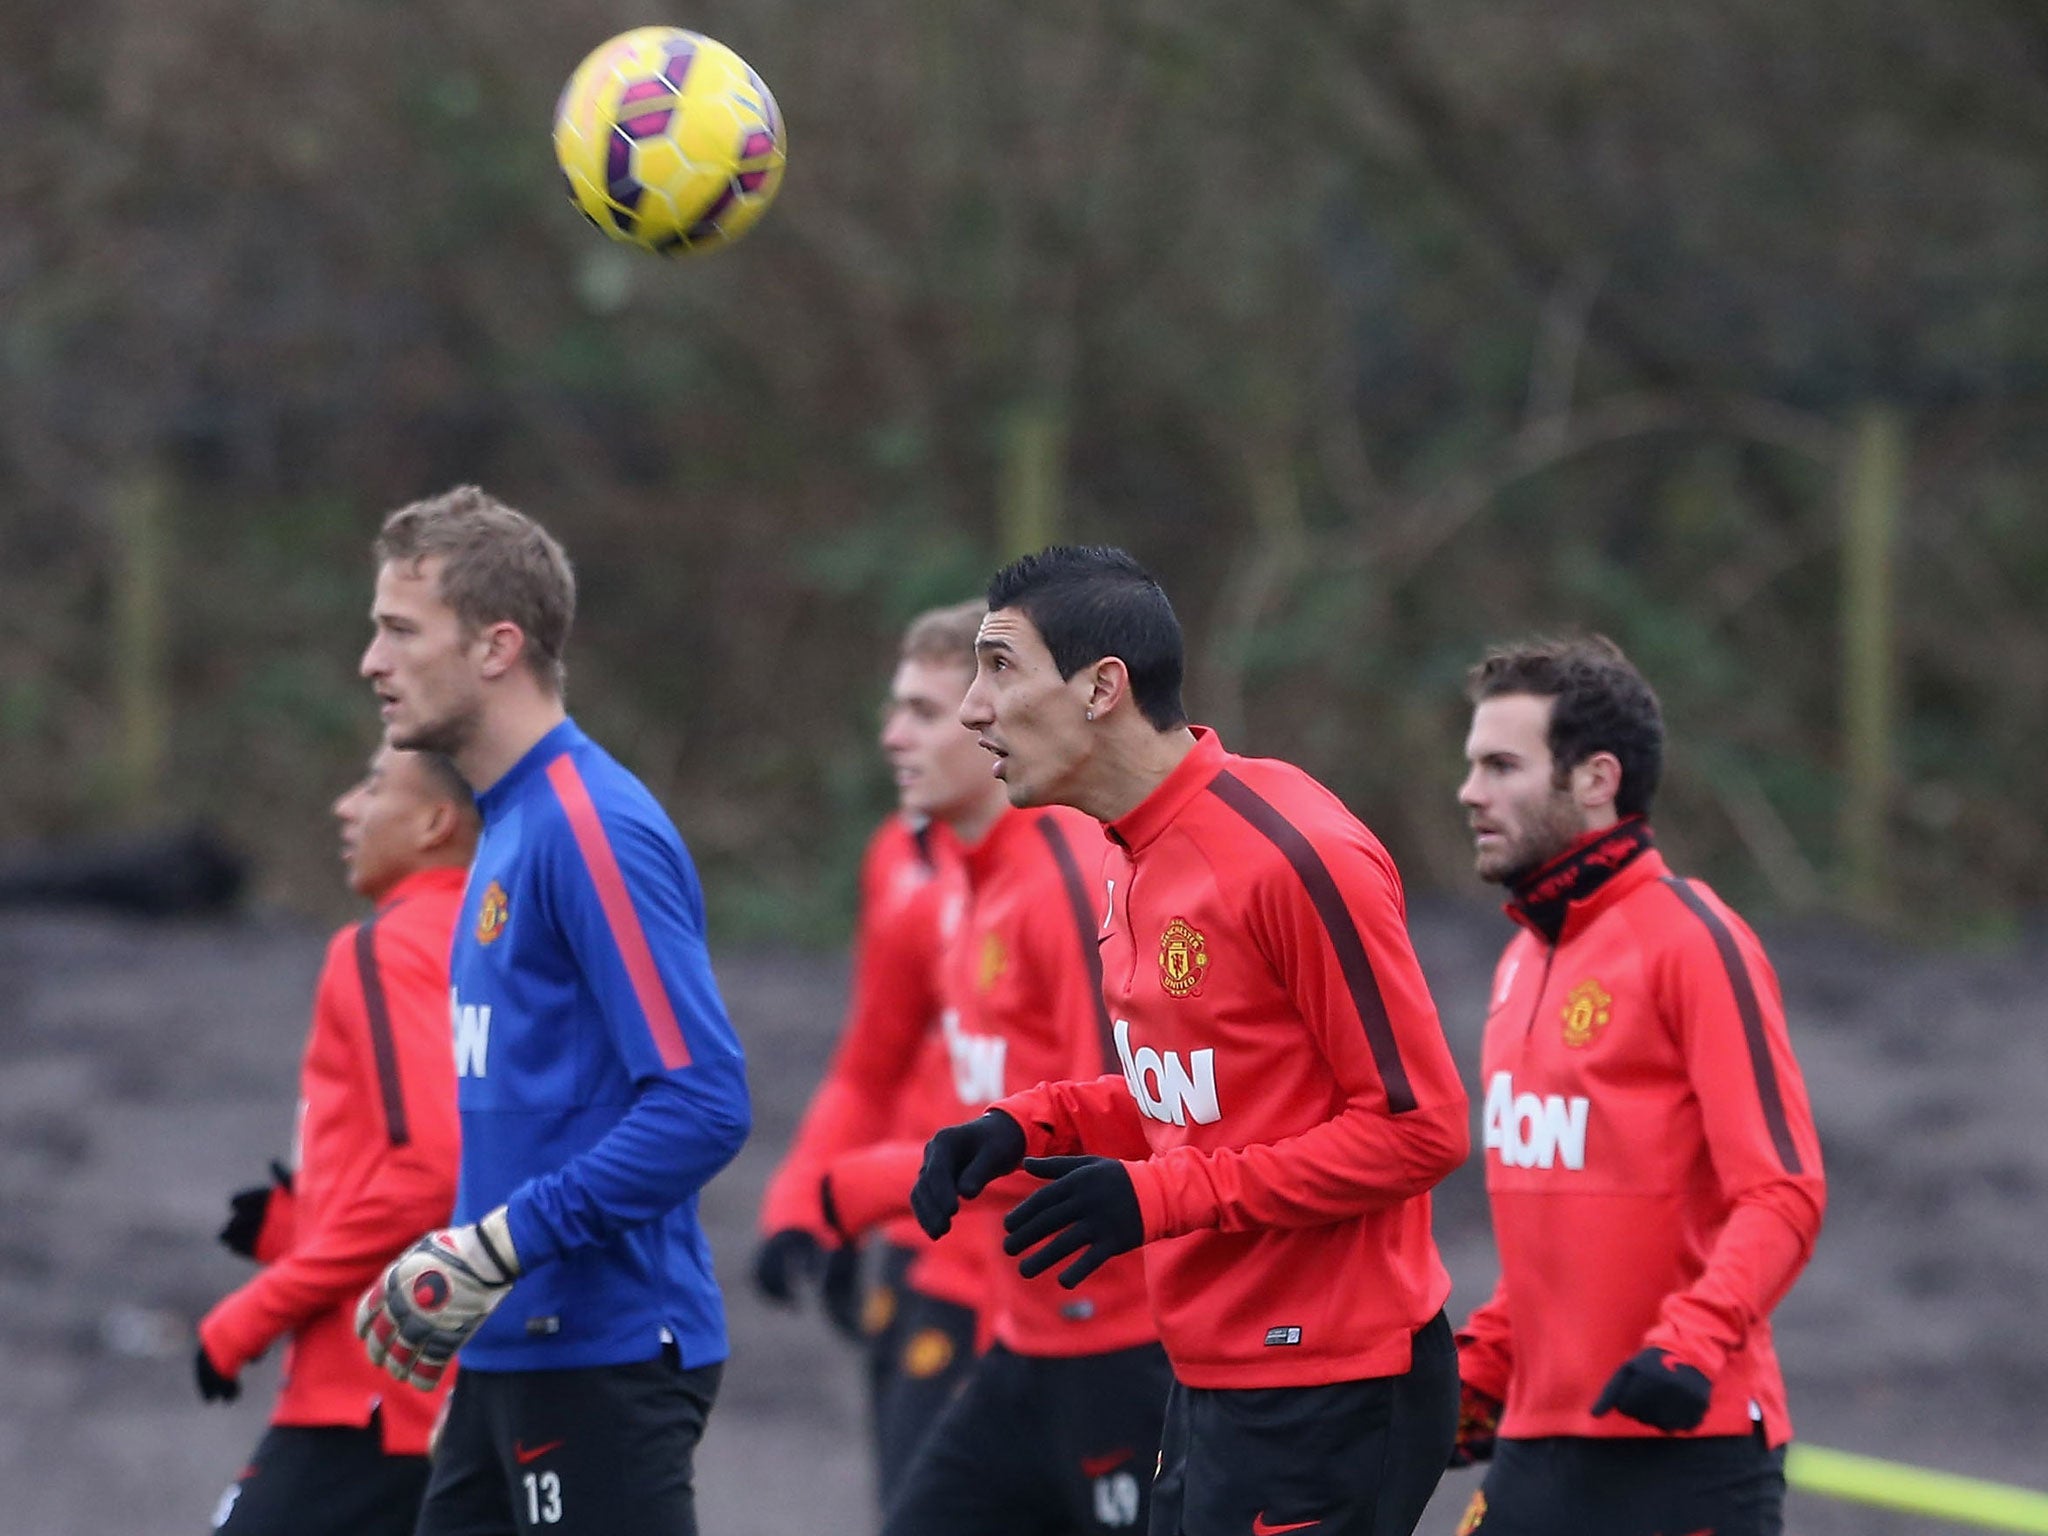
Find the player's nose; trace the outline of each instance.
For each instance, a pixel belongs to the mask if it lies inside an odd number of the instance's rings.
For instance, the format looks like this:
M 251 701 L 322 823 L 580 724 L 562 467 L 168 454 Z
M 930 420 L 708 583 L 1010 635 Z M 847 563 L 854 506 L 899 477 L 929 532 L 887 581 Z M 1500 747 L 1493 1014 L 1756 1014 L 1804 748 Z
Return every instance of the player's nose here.
M 958 720 L 966 728 L 978 731 L 986 725 L 993 723 L 995 713 L 987 705 L 985 697 L 977 680 L 963 697 L 957 713 Z

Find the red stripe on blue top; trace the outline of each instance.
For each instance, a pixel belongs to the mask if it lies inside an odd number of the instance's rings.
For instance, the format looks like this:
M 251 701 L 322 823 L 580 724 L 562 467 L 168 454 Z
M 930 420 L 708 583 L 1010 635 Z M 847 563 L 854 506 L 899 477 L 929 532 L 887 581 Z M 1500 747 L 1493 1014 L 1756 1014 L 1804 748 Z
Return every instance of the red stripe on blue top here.
M 642 1012 L 648 1024 L 665 1070 L 688 1066 L 691 1059 L 610 842 L 587 789 L 572 759 L 566 753 L 549 764 L 545 773 L 562 806 L 589 873 Z

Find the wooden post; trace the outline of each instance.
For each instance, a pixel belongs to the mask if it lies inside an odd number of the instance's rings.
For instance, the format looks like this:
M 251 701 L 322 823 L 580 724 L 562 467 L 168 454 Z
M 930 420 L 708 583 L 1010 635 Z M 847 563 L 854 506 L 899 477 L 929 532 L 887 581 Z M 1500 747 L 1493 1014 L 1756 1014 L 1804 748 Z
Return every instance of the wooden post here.
M 1898 687 L 1895 626 L 1896 549 L 1905 476 L 1906 448 L 1902 419 L 1895 408 L 1873 404 L 1860 411 L 1850 430 L 1844 480 L 1841 636 L 1842 666 L 1843 794 L 1840 827 L 1844 892 L 1853 910 L 1880 918 L 1890 911 L 1889 810 L 1893 781 Z
M 112 612 L 110 665 L 116 727 L 110 786 L 117 814 L 131 821 L 155 814 L 168 750 L 169 717 L 165 656 L 167 650 L 165 593 L 169 552 L 167 483 L 161 471 L 151 467 L 127 473 L 111 484 L 108 507 L 114 540 L 111 603 Z
M 1043 399 L 1026 401 L 1014 406 L 1002 424 L 997 495 L 1001 556 L 1005 560 L 1036 551 L 1058 541 L 1062 529 L 1067 432 L 1064 414 Z

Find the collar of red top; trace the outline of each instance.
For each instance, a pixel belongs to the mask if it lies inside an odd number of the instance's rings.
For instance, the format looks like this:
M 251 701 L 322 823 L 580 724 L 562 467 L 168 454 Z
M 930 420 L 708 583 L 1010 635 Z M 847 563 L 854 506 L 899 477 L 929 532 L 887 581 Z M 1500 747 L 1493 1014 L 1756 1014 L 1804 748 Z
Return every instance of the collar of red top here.
M 1204 791 L 1224 766 L 1229 755 L 1212 729 L 1191 725 L 1195 746 L 1143 800 L 1124 816 L 1104 825 L 1107 836 L 1130 851 L 1137 851 L 1159 836 L 1196 795 Z
M 1009 855 L 1006 851 L 1011 843 L 1021 836 L 1034 817 L 1028 812 L 1006 806 L 980 839 L 971 846 L 958 845 L 963 866 L 970 882 L 980 883 L 991 870 L 1001 867 Z
M 401 878 L 383 894 L 375 905 L 380 913 L 402 900 L 436 890 L 459 890 L 467 879 L 467 869 L 460 866 L 434 866 L 409 873 Z
M 1622 871 L 1655 848 L 1650 824 L 1638 815 L 1586 835 L 1560 854 L 1510 886 L 1512 898 L 1504 907 L 1508 915 L 1551 944 L 1556 944 L 1572 911 L 1586 907 Z

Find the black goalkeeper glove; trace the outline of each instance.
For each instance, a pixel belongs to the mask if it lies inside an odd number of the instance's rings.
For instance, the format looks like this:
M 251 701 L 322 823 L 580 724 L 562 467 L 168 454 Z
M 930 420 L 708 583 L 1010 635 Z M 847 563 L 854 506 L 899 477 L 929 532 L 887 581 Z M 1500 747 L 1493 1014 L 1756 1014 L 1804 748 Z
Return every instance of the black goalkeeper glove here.
M 203 1343 L 197 1347 L 195 1359 L 195 1374 L 197 1387 L 202 1400 L 208 1402 L 233 1402 L 239 1397 L 241 1389 L 238 1378 L 222 1374 L 214 1365 Z
M 1018 1204 L 1005 1218 L 1004 1252 L 1012 1256 L 1028 1253 L 1018 1267 L 1024 1278 L 1034 1278 L 1071 1254 L 1081 1254 L 1056 1277 L 1062 1286 L 1072 1289 L 1109 1259 L 1138 1247 L 1143 1243 L 1143 1224 L 1139 1201 L 1128 1170 L 1117 1159 L 1089 1156 L 1026 1158 L 1022 1165 L 1028 1173 L 1053 1181 Z
M 947 1232 L 962 1200 L 976 1198 L 992 1180 L 1016 1170 L 1024 1160 L 1026 1141 L 1023 1128 L 1007 1114 L 992 1109 L 972 1121 L 942 1129 L 927 1141 L 924 1162 L 909 1199 L 914 1214 L 925 1233 L 936 1240 Z
M 782 1305 L 796 1306 L 801 1289 L 809 1284 L 825 1263 L 824 1249 L 815 1236 L 800 1228 L 787 1228 L 772 1233 L 756 1250 L 753 1272 L 755 1286 L 765 1298 Z
M 1703 1421 L 1710 1403 L 1712 1386 L 1706 1375 L 1693 1366 L 1674 1361 L 1665 1350 L 1646 1347 L 1626 1361 L 1609 1380 L 1590 1410 L 1595 1418 L 1614 1411 L 1670 1434 L 1694 1429 Z
M 230 1216 L 218 1232 L 217 1240 L 231 1252 L 243 1257 L 254 1258 L 274 1190 L 281 1188 L 288 1192 L 292 1189 L 292 1174 L 274 1159 L 270 1164 L 272 1182 L 239 1190 L 229 1197 Z

